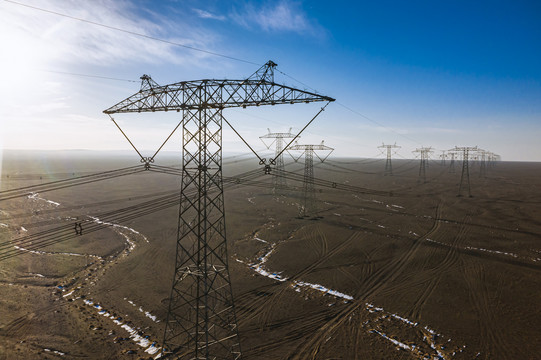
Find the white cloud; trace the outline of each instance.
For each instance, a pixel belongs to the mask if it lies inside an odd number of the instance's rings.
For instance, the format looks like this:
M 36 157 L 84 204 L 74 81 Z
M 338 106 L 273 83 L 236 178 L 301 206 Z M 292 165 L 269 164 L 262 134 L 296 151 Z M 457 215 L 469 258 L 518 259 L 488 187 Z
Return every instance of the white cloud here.
M 238 24 L 249 28 L 255 25 L 268 32 L 275 31 L 284 31 L 302 33 L 314 33 L 318 30 L 318 26 L 313 22 L 309 20 L 306 14 L 301 7 L 299 3 L 281 0 L 277 2 L 269 2 L 262 6 L 257 8 L 251 3 L 245 5 L 243 9 L 239 12 L 233 12 L 232 17 Z
M 221 15 L 216 15 L 204 10 L 195 8 L 192 10 L 201 18 L 206 19 L 210 19 L 223 21 L 226 19 L 225 16 Z
M 3 20 L 0 26 L 0 40 L 9 47 L 4 53 L 25 56 L 29 53 L 43 62 L 48 63 L 113 65 L 128 61 L 132 62 L 159 63 L 167 62 L 176 63 L 194 62 L 207 55 L 163 42 L 155 41 L 128 33 L 132 32 L 150 37 L 161 38 L 171 42 L 204 49 L 212 43 L 214 36 L 205 30 L 184 24 L 176 19 L 159 18 L 158 14 L 150 14 L 147 18 L 140 15 L 134 5 L 125 1 L 106 0 L 87 2 L 75 1 L 29 0 L 25 3 L 39 8 L 73 17 L 69 18 L 31 8 L 4 2 L 0 6 Z M 91 22 L 125 30 L 124 32 L 90 23 Z M 73 18 L 88 20 L 90 22 L 80 21 Z M 168 34 L 182 34 L 182 36 L 172 36 Z

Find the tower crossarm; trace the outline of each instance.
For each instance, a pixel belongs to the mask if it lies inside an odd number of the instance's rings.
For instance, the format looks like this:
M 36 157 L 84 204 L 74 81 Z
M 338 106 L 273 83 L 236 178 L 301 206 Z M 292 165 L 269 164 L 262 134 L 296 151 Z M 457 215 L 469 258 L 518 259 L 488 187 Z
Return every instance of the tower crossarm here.
M 290 132 L 286 133 L 271 133 L 258 137 L 262 139 L 265 138 L 292 138 L 296 136 L 296 135 Z
M 395 144 L 389 145 L 383 144 L 377 147 L 380 148 L 385 148 L 389 149 L 396 148 L 400 148 L 402 147 Z
M 173 111 L 209 109 L 220 109 L 236 107 L 285 104 L 306 103 L 321 101 L 334 101 L 335 99 L 330 97 L 284 85 L 275 83 L 272 78 L 263 73 L 262 78 L 251 78 L 240 80 L 225 80 L 208 79 L 179 82 L 162 86 L 154 86 L 142 86 L 140 91 L 103 111 L 107 114 L 138 112 Z M 147 83 L 151 80 L 146 74 L 143 81 Z
M 297 145 L 292 145 L 286 149 L 289 150 L 299 150 L 303 151 L 310 150 L 333 150 L 335 149 L 322 144 L 314 145 L 301 145 L 295 144 Z

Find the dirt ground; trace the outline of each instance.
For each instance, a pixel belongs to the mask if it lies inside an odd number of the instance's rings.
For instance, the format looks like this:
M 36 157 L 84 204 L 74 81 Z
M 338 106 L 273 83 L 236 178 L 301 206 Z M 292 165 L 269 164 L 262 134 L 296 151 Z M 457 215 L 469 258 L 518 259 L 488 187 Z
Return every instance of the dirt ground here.
M 288 180 L 288 189 L 279 194 L 272 193 L 270 176 L 262 176 L 260 186 L 236 185 L 226 187 L 225 198 L 229 262 L 243 359 L 541 359 L 541 197 L 541 163 L 500 162 L 487 165 L 485 176 L 480 176 L 480 163 L 470 163 L 471 196 L 457 196 L 461 175 L 461 162 L 451 174 L 448 162 L 430 161 L 425 182 L 419 178 L 419 160 L 393 160 L 393 176 L 384 176 L 385 159 L 331 159 L 314 167 L 314 177 L 337 183 L 334 187 L 316 186 L 317 207 L 308 218 L 298 218 L 303 183 Z M 149 359 L 162 339 L 174 264 L 178 206 L 172 206 L 86 234 L 86 227 L 99 222 L 99 214 L 158 198 L 167 192 L 178 193 L 179 177 L 146 172 L 94 183 L 0 201 L 0 244 L 65 226 L 70 238 L 35 250 L 30 243 L 18 248 L 17 256 L 0 260 L 0 359 Z M 134 165 L 130 158 L 57 158 L 36 160 L 33 156 L 3 159 L 1 191 L 39 184 L 88 173 Z M 257 168 L 257 161 L 232 161 L 224 160 L 225 177 Z M 76 235 L 72 228 L 74 219 L 84 220 L 82 235 Z M 302 163 L 286 165 L 287 171 L 303 175 Z M 385 191 L 388 195 L 372 195 L 363 189 Z

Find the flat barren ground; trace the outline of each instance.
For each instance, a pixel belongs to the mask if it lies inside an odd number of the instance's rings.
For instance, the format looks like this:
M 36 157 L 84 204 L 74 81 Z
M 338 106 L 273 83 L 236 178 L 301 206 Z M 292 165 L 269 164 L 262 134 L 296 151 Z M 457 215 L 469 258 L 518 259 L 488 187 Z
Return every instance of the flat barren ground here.
M 393 161 L 394 176 L 384 176 L 385 161 L 374 159 L 331 159 L 314 167 L 314 177 L 336 183 L 332 186 L 316 186 L 317 207 L 310 217 L 298 218 L 303 183 L 288 180 L 286 190 L 272 192 L 270 175 L 262 175 L 255 184 L 226 184 L 225 195 L 229 265 L 244 360 L 257 359 L 539 359 L 541 343 L 541 167 L 539 163 L 500 162 L 487 165 L 485 176 L 480 176 L 480 163 L 470 163 L 471 198 L 466 190 L 458 197 L 462 163 L 457 161 L 454 173 L 450 172 L 449 162 L 430 161 L 425 182 L 419 178 L 419 160 Z M 174 263 L 178 213 L 179 177 L 146 171 L 141 173 L 45 192 L 29 190 L 25 196 L 0 201 L 0 241 L 3 246 L 0 253 L 0 359 L 147 359 L 156 356 L 163 334 Z M 28 187 L 101 171 L 136 165 L 129 159 L 62 158 L 40 159 L 31 156 L 4 158 L 0 190 Z M 258 168 L 257 161 L 224 160 L 224 176 L 232 176 Z M 137 216 L 123 217 L 119 209 L 131 207 L 146 210 Z M 303 175 L 302 164 L 286 164 L 286 171 Z M 165 196 L 168 206 L 153 207 L 146 202 L 160 203 Z M 51 242 L 40 243 L 45 236 L 51 236 Z

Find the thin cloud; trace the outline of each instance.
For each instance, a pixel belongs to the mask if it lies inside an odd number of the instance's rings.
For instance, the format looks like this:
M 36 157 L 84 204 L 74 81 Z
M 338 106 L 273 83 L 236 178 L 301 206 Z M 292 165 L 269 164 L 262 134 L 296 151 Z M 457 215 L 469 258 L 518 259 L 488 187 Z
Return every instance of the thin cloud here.
M 6 37 L 25 40 L 11 42 L 16 44 L 15 53 L 20 53 L 25 47 L 29 48 L 27 52 L 32 52 L 38 46 L 40 60 L 50 63 L 108 65 L 118 64 L 126 61 L 148 63 L 193 63 L 209 55 L 179 48 L 173 45 L 147 39 L 112 29 L 13 4 L 3 3 L 3 19 L 0 30 Z M 148 19 L 140 16 L 133 4 L 123 1 L 105 0 L 97 2 L 88 2 L 70 1 L 60 2 L 50 0 L 46 1 L 27 1 L 28 5 L 118 28 L 131 32 L 164 39 L 173 42 L 204 49 L 212 46 L 215 36 L 207 31 L 191 26 L 180 21 L 163 18 L 156 14 Z M 183 34 L 172 38 L 170 34 Z
M 211 19 L 216 20 L 223 21 L 226 19 L 225 16 L 221 15 L 216 15 L 204 10 L 195 8 L 193 10 L 200 18 L 207 19 Z
M 258 8 L 251 3 L 245 4 L 241 10 L 232 14 L 232 19 L 240 25 L 249 28 L 256 26 L 267 32 L 283 31 L 284 32 L 295 32 L 301 34 L 312 34 L 318 32 L 319 28 L 315 22 L 311 21 L 303 10 L 299 3 L 295 2 L 280 1 L 278 2 L 269 2 Z

